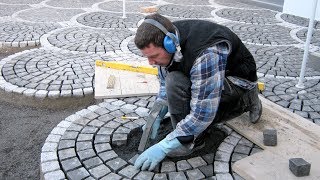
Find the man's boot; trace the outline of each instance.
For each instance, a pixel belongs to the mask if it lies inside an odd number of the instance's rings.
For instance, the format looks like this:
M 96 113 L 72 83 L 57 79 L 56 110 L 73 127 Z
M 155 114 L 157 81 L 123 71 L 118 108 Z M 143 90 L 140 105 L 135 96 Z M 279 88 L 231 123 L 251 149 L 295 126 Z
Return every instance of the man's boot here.
M 249 108 L 249 118 L 252 123 L 256 123 L 260 119 L 262 112 L 262 105 L 261 101 L 258 96 L 258 88 L 256 87 L 248 92 Z

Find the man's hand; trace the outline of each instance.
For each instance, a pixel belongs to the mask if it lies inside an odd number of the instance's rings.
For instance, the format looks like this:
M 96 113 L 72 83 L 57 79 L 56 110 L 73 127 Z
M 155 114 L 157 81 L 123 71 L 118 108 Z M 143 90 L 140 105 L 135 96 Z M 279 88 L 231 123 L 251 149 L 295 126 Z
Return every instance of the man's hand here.
M 168 106 L 162 106 L 164 107 L 160 110 L 159 114 L 156 119 L 153 125 L 152 126 L 150 138 L 153 139 L 155 139 L 157 136 L 160 125 L 161 122 L 168 111 Z M 145 131 L 145 127 L 146 125 L 147 124 L 143 125 L 142 129 L 144 130 L 142 131 Z
M 158 164 L 165 158 L 166 154 L 177 148 L 182 145 L 177 138 L 175 138 L 171 140 L 167 140 L 167 138 L 164 139 L 158 143 L 152 146 L 143 152 L 136 160 L 134 165 L 136 169 L 147 170 L 152 171 L 156 166 Z

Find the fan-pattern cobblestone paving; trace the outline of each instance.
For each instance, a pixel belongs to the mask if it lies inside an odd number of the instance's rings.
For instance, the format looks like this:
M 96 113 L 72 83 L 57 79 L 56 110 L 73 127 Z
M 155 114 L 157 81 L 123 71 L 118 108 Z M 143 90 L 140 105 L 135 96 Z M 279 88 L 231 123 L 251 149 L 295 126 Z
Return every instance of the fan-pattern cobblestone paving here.
M 121 61 L 146 61 L 140 51 L 135 47 L 133 40 L 138 24 L 147 14 L 140 11 L 140 7 L 156 6 L 159 12 L 171 20 L 194 19 L 204 19 L 225 25 L 239 35 L 256 59 L 259 81 L 266 83 L 266 88 L 261 94 L 268 99 L 280 105 L 318 125 L 320 124 L 320 67 L 319 22 L 315 21 L 313 36 L 305 76 L 304 88 L 297 88 L 303 53 L 303 47 L 307 32 L 308 19 L 245 4 L 240 0 L 204 0 L 196 1 L 186 0 L 146 1 L 126 0 L 126 18 L 123 17 L 123 1 L 87 0 L 80 0 L 76 2 L 72 0 L 0 0 L 0 47 L 16 47 L 37 46 L 39 49 L 27 50 L 0 60 L 0 89 L 5 92 L 38 99 L 56 99 L 68 97 L 79 98 L 94 94 L 94 61 L 98 59 Z M 116 146 L 125 145 L 131 132 L 145 123 L 145 117 L 153 103 L 155 97 L 134 97 L 130 98 L 110 99 L 77 112 L 64 120 L 53 129 L 42 148 L 41 159 L 41 171 L 44 179 L 101 179 L 194 179 L 201 178 L 224 179 L 242 179 L 233 172 L 231 166 L 234 162 L 262 150 L 226 126 L 220 127 L 228 135 L 220 145 L 217 152 L 175 162 L 163 162 L 155 172 L 137 171 L 132 166 L 134 159 L 126 160 L 121 157 L 112 149 Z M 138 116 L 139 120 L 127 121 L 118 119 L 123 115 Z

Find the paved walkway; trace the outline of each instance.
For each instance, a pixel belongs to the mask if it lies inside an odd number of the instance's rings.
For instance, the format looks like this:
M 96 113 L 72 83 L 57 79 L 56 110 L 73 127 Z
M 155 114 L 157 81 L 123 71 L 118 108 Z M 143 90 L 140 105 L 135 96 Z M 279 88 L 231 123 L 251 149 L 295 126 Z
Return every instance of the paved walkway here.
M 295 87 L 298 81 L 303 53 L 303 44 L 306 38 L 308 20 L 287 14 L 244 4 L 237 0 L 190 0 L 142 1 L 126 0 L 127 19 L 122 18 L 122 1 L 94 0 L 81 0 L 76 2 L 69 0 L 0 0 L 0 46 L 18 47 L 35 46 L 39 48 L 21 52 L 8 57 L 0 61 L 0 88 L 8 93 L 13 93 L 41 99 L 48 98 L 57 99 L 67 97 L 81 98 L 94 92 L 94 59 L 125 61 L 145 61 L 133 43 L 133 39 L 137 25 L 143 18 L 145 14 L 139 13 L 140 7 L 157 5 L 160 13 L 166 15 L 170 20 L 189 19 L 203 19 L 216 22 L 225 25 L 238 34 L 255 57 L 258 68 L 259 80 L 265 83 L 267 89 L 261 93 L 266 98 L 319 125 L 320 121 L 320 43 L 320 23 L 316 21 L 310 51 L 310 59 L 307 66 L 305 88 L 301 89 Z M 193 177 L 214 177 L 218 179 L 238 179 L 237 175 L 233 173 L 230 165 L 235 161 L 256 152 L 259 148 L 226 127 L 221 127 L 227 132 L 228 136 L 220 146 L 218 153 L 180 162 L 168 162 L 155 173 L 140 172 L 132 169 L 131 163 L 120 158 L 112 149 L 112 145 L 125 143 L 130 132 L 144 123 L 144 118 L 155 97 L 136 98 L 112 99 L 78 112 L 62 121 L 50 134 L 43 147 L 41 157 L 41 164 L 42 176 L 46 179 L 62 179 L 66 177 L 70 179 L 91 178 L 118 179 L 116 178 L 160 179 L 165 177 L 169 179 L 196 179 Z M 126 122 L 116 118 L 123 114 L 139 116 L 139 120 Z M 168 171 L 165 167 L 176 167 Z M 199 162 L 196 166 L 193 162 Z

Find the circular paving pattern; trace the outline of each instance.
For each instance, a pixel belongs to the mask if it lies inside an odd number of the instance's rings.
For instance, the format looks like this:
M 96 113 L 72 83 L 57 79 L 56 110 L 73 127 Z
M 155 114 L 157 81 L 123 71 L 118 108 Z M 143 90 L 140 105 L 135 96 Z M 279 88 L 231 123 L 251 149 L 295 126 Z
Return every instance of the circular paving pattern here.
M 0 3 L 11 4 L 37 4 L 43 1 L 45 0 L 8 0 L 10 1 L 6 0 L 0 0 Z
M 268 99 L 275 103 L 280 105 L 301 116 L 308 119 L 312 122 L 320 123 L 320 101 L 319 97 L 320 93 L 320 84 L 319 80 L 309 80 L 306 82 L 304 82 L 305 88 L 301 89 L 294 86 L 299 82 L 297 80 L 293 80 L 282 78 L 280 79 L 268 77 L 264 77 L 259 79 L 259 81 L 264 82 L 266 87 L 262 94 Z
M 165 161 L 153 172 L 136 170 L 132 165 L 137 157 L 136 155 L 127 161 L 120 157 L 113 149 L 114 146 L 125 146 L 131 131 L 142 126 L 146 122 L 144 118 L 148 115 L 148 107 L 152 106 L 155 97 L 142 97 L 140 98 L 132 97 L 121 99 L 110 99 L 98 105 L 94 105 L 80 111 L 68 117 L 57 125 L 51 132 L 42 148 L 41 159 L 41 176 L 45 179 L 83 179 L 87 178 L 96 179 L 119 179 L 123 178 L 134 179 L 156 179 L 161 178 L 173 180 L 174 179 L 201 179 L 214 176 L 218 179 L 233 179 L 239 176 L 231 171 L 230 171 L 232 163 L 262 150 L 224 125 L 222 129 L 228 135 L 220 145 L 217 151 L 201 156 L 194 157 L 176 162 L 170 161 Z M 124 120 L 119 117 L 124 115 L 140 117 L 134 121 Z
M 268 46 L 270 47 L 251 45 L 246 45 L 254 57 L 256 61 L 258 72 L 266 75 L 286 77 L 299 77 L 300 73 L 303 56 L 304 50 L 290 46 L 286 47 L 276 47 Z M 305 77 L 311 77 L 316 76 L 320 77 L 320 70 L 311 64 L 319 58 L 310 54 L 309 57 L 309 62 L 306 68 Z
M 281 16 L 280 16 L 284 21 L 297 25 L 301 26 L 308 27 L 309 23 L 309 19 L 293 15 L 287 14 L 281 14 Z M 320 21 L 315 20 L 314 23 L 314 28 L 319 29 L 320 29 Z
M 239 8 L 245 8 L 258 9 L 262 9 L 259 7 L 255 6 L 242 3 L 241 4 L 241 0 L 214 0 L 215 3 L 225 6 Z
M 36 22 L 55 22 L 68 21 L 74 16 L 81 13 L 83 13 L 86 11 L 79 9 L 60 9 L 52 8 L 43 7 L 39 8 L 36 8 L 28 10 L 23 11 L 18 13 L 17 17 L 22 18 L 20 19 Z
M 239 36 L 241 40 L 246 42 L 251 43 L 266 45 L 286 45 L 297 44 L 299 43 L 292 38 L 291 39 L 290 33 L 291 29 L 277 25 L 256 25 L 250 24 L 230 23 L 229 23 L 224 24 L 228 27 Z
M 54 7 L 69 8 L 91 8 L 92 5 L 99 2 L 101 2 L 104 0 L 89 0 L 91 1 L 85 0 L 53 0 L 48 0 L 50 1 L 46 1 L 46 4 Z
M 129 1 L 125 3 L 126 12 L 140 12 L 140 8 L 142 7 L 146 7 L 153 6 L 157 5 L 157 4 L 149 2 L 137 2 Z M 107 2 L 104 3 L 100 4 L 99 3 L 99 8 L 100 8 L 104 10 L 116 12 L 122 12 L 123 8 L 123 2 L 121 1 L 111 1 Z
M 2 76 L 9 86 L 2 85 L 1 88 L 7 91 L 11 91 L 28 96 L 34 96 L 38 98 L 43 98 L 50 97 L 48 98 L 69 97 L 73 96 L 76 97 L 80 97 L 88 94 L 92 94 L 93 90 L 94 61 L 102 58 L 94 54 L 72 53 L 57 51 L 52 51 L 41 49 L 34 50 L 28 50 L 21 53 L 14 57 L 10 56 L 2 61 L 6 62 L 1 67 Z M 11 88 L 15 87 L 15 89 Z
M 123 14 L 121 13 L 98 12 L 91 12 L 93 13 L 84 14 L 77 18 L 77 21 L 82 24 L 88 26 L 98 28 L 137 28 L 137 24 L 140 20 L 144 18 L 144 16 L 139 14 L 126 14 L 127 18 L 122 18 Z
M 320 47 L 320 30 L 313 30 L 311 41 L 311 45 L 312 44 L 316 46 Z M 308 29 L 303 29 L 299 31 L 298 31 L 296 35 L 297 35 L 298 38 L 305 42 L 307 37 Z
M 242 22 L 246 23 L 259 24 L 273 24 L 278 23 L 280 22 L 276 20 L 275 15 L 278 13 L 268 10 L 255 10 L 241 9 L 237 9 L 225 8 L 227 9 L 222 9 L 216 12 L 216 16 L 217 15 L 220 17 L 234 21 Z
M 8 46 L 20 47 L 29 46 L 35 46 L 38 42 L 39 44 L 40 37 L 44 34 L 60 27 L 61 26 L 57 24 L 41 23 L 33 23 L 19 22 L 7 21 L 9 22 L 4 22 L 0 23 L 0 42 L 4 43 Z
M 0 17 L 6 16 L 10 16 L 16 12 L 19 11 L 26 9 L 31 8 L 31 6 L 25 5 L 9 5 L 1 4 L 0 7 Z
M 211 11 L 212 11 L 216 8 L 205 6 L 192 6 L 174 5 L 164 5 L 159 8 L 158 13 L 167 15 L 168 16 L 176 17 L 191 18 L 212 18 Z
M 175 4 L 184 5 L 210 5 L 209 0 L 199 0 L 195 1 L 189 0 L 165 0 L 166 2 Z
M 62 29 L 51 34 L 48 38 L 49 43 L 57 47 L 73 51 L 92 52 L 98 53 L 99 52 L 104 53 L 106 52 L 120 50 L 120 45 L 123 40 L 127 37 L 131 36 L 133 33 L 125 28 L 120 31 L 115 29 L 103 29 L 81 28 L 65 28 L 67 29 Z

